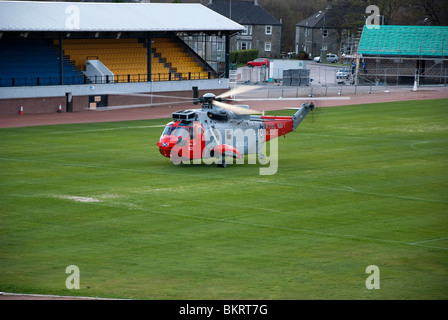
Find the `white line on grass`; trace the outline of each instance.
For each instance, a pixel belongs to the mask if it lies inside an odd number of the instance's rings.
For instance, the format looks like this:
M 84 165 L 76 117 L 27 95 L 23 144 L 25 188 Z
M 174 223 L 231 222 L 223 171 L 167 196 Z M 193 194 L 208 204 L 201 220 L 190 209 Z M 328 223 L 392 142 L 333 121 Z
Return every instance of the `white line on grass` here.
M 57 198 L 71 200 L 78 202 L 88 203 L 91 202 L 100 202 L 100 200 L 96 198 L 92 197 L 76 196 L 58 195 L 54 196 Z
M 320 186 L 293 184 L 274 182 L 270 181 L 266 181 L 266 183 L 277 185 L 306 188 L 312 188 L 326 190 L 345 192 L 357 193 L 359 194 L 393 198 L 404 200 L 418 201 L 425 202 L 433 202 L 437 203 L 448 204 L 448 202 L 439 200 L 423 198 L 410 196 L 405 196 L 390 194 L 372 192 L 356 190 L 355 188 L 348 186 L 340 184 L 330 183 L 331 184 L 338 185 L 343 188 L 332 187 Z
M 51 298 L 51 299 L 60 300 L 113 300 L 129 300 L 127 299 L 103 298 L 97 297 L 72 296 L 54 295 L 33 294 L 25 293 L 14 293 L 0 292 L 0 295 L 9 296 L 14 296 L 21 297 L 25 296 L 33 298 L 35 298 L 31 300 L 37 300 L 40 298 L 47 300 Z
M 155 213 L 170 215 L 199 219 L 215 221 L 249 225 L 260 227 L 271 228 L 298 232 L 310 234 L 344 238 L 349 238 L 368 241 L 402 244 L 407 245 L 427 247 L 445 250 L 448 250 L 448 248 L 427 245 L 420 242 L 406 242 L 394 240 L 381 239 L 339 234 L 327 233 L 316 231 L 311 231 L 303 229 L 298 229 L 286 227 L 249 223 L 234 220 L 230 217 L 217 219 L 217 218 L 204 217 L 192 215 L 170 213 L 164 212 L 157 212 Z M 402 196 L 370 192 L 358 191 L 351 187 L 345 186 L 342 188 L 338 188 L 319 186 L 294 185 L 283 183 L 276 183 L 265 181 L 265 183 L 280 185 L 309 188 L 323 189 L 344 192 L 352 192 L 369 195 L 384 197 L 390 197 L 405 200 L 430 202 L 447 203 L 442 201 L 408 196 Z M 156 173 L 161 174 L 161 172 L 153 170 L 142 170 L 127 168 L 121 168 L 107 167 L 95 165 L 61 163 L 59 163 L 40 160 L 5 158 L 4 158 L 0 158 L 0 160 L 11 161 L 17 161 L 34 162 L 50 164 L 53 166 L 55 165 L 90 168 L 126 171 L 135 172 Z M 135 210 L 147 211 L 141 208 L 126 206 L 126 209 Z M 104 203 L 91 203 L 97 205 L 107 205 Z M 172 174 L 169 172 L 163 172 L 163 174 Z M 199 176 L 197 175 L 186 174 L 192 176 Z M 250 180 L 246 180 L 247 182 L 251 182 Z M 152 210 L 149 212 L 156 212 Z
M 340 234 L 316 231 L 280 226 L 265 224 L 255 223 L 233 220 L 230 218 L 216 218 L 178 213 L 172 213 L 164 211 L 150 210 L 139 208 L 127 208 L 126 209 L 142 211 L 146 213 L 153 213 L 171 216 L 183 217 L 188 218 L 211 221 L 251 226 L 265 228 L 295 232 L 317 236 L 331 237 L 365 241 L 394 244 L 425 247 L 444 250 L 448 250 L 448 248 L 423 244 L 419 242 L 408 242 L 395 240 L 383 239 L 353 235 Z M 107 206 L 107 203 L 96 203 L 93 205 Z
M 385 197 L 406 200 L 447 204 L 448 202 L 446 201 L 431 199 L 409 196 L 404 196 L 387 193 L 388 194 L 356 190 L 356 189 L 350 186 L 342 185 L 342 188 L 319 186 L 305 185 L 282 183 L 266 181 L 263 183 L 286 186 L 306 188 L 310 188 L 343 192 L 348 192 L 381 197 Z M 41 163 L 47 164 L 53 166 L 57 165 L 71 167 L 89 168 L 133 172 L 150 173 L 174 175 L 178 175 L 180 172 L 173 172 L 156 170 L 144 169 L 122 168 L 83 164 L 52 161 L 26 159 L 6 158 L 0 157 L 0 160 L 9 161 L 17 161 Z M 183 173 L 184 175 L 194 177 L 203 177 L 202 175 L 192 174 L 187 174 Z M 260 183 L 257 181 L 250 181 L 250 179 L 246 179 L 245 182 Z M 210 175 L 209 171 L 208 175 Z
M 79 133 L 84 133 L 114 131 L 118 130 L 135 129 L 141 129 L 158 128 L 162 128 L 166 126 L 164 123 L 160 125 L 136 126 L 125 126 L 109 128 L 86 129 L 73 130 L 59 131 L 40 132 L 43 134 L 54 135 L 60 134 Z M 15 137 L 28 135 L 31 133 L 27 132 L 22 132 L 24 133 L 19 133 L 8 135 L 8 137 Z
M 448 237 L 442 237 L 440 238 L 430 239 L 419 241 L 413 242 L 409 244 L 418 244 L 430 242 L 439 241 L 448 240 Z
M 117 130 L 134 129 L 139 129 L 156 128 L 160 128 L 165 127 L 165 123 L 164 125 L 158 125 L 138 126 L 128 126 L 109 128 L 88 129 L 82 130 L 83 129 L 78 130 L 64 131 L 55 131 L 47 132 L 47 134 L 54 134 L 75 133 L 88 133 L 92 132 L 113 131 Z
M 448 250 L 448 248 L 424 244 L 427 242 L 448 239 L 448 237 L 412 242 L 408 242 L 396 240 L 383 239 L 353 235 L 317 231 L 281 226 L 232 220 L 233 219 L 243 217 L 245 216 L 236 217 L 216 218 L 204 216 L 200 216 L 181 213 L 176 213 L 164 211 L 152 210 L 154 209 L 148 210 L 139 206 L 129 206 L 129 204 L 120 203 L 115 201 L 112 203 L 108 203 L 105 201 L 100 202 L 88 202 L 89 205 L 118 208 L 136 211 L 140 211 L 151 214 L 157 214 L 202 220 L 224 223 L 228 223 L 255 227 L 264 228 L 294 232 L 316 236 L 332 237 L 336 238 L 383 243 L 423 247 L 444 250 Z M 6 194 L 9 196 L 24 197 L 39 197 L 39 195 Z

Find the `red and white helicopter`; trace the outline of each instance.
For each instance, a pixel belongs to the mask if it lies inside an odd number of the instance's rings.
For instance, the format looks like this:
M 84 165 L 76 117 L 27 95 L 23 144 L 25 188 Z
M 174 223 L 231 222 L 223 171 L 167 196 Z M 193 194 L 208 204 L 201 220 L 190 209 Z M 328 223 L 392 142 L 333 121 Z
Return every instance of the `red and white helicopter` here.
M 226 94 L 216 96 L 210 92 L 194 101 L 203 105 L 200 109 L 189 109 L 177 111 L 172 114 L 172 121 L 167 124 L 157 144 L 160 152 L 164 157 L 169 157 L 174 164 L 193 162 L 198 164 L 207 159 L 214 159 L 216 164 L 221 167 L 226 167 L 226 157 L 242 159 L 245 154 L 257 154 L 260 159 L 264 159 L 263 147 L 266 142 L 291 132 L 295 130 L 310 111 L 314 111 L 314 105 L 311 101 L 303 103 L 292 116 L 269 116 L 261 115 L 259 111 L 251 110 L 248 105 L 233 105 L 223 102 L 236 101 L 240 99 L 228 99 Z
M 248 105 L 235 105 L 224 102 L 233 102 L 249 100 L 277 101 L 281 99 L 235 99 L 235 95 L 256 89 L 257 87 L 249 86 L 231 90 L 216 97 L 213 93 L 208 93 L 199 98 L 176 97 L 189 100 L 194 104 L 202 103 L 200 108 L 180 110 L 172 114 L 172 121 L 167 124 L 157 143 L 160 152 L 164 157 L 168 157 L 173 164 L 188 163 L 199 164 L 203 162 L 210 164 L 215 163 L 220 167 L 227 167 L 226 158 L 235 158 L 237 163 L 244 163 L 244 155 L 257 155 L 261 163 L 265 156 L 265 143 L 280 136 L 285 135 L 295 130 L 307 115 L 315 109 L 315 105 L 306 98 L 289 98 L 280 100 L 307 100 L 297 108 L 286 108 L 298 110 L 291 116 L 267 116 L 258 111 L 250 109 Z M 105 110 L 154 106 L 158 104 L 150 104 L 134 105 L 100 108 L 96 110 Z M 350 97 L 320 97 L 311 100 L 346 100 Z M 132 95 L 171 98 L 177 98 L 172 96 L 163 96 L 152 94 L 134 94 Z M 183 101 L 173 103 L 187 103 Z

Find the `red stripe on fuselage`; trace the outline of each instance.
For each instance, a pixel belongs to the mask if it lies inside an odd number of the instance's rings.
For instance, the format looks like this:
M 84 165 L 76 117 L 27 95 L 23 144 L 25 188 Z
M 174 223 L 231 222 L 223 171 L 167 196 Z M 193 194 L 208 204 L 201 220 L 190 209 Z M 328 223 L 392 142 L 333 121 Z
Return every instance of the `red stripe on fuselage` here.
M 293 131 L 293 122 L 292 117 L 284 116 L 262 116 L 261 118 L 264 122 L 264 126 L 266 130 L 266 141 L 268 141 L 273 138 L 275 138 L 282 135 L 285 135 L 290 132 Z M 277 129 L 277 135 L 271 135 L 270 129 L 271 130 L 273 129 Z

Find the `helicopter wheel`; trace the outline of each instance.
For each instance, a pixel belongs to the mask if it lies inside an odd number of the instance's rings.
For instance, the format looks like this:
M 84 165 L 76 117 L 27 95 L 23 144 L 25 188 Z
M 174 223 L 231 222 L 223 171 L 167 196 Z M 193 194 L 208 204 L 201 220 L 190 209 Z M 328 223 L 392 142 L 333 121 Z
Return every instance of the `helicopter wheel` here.
M 223 155 L 221 163 L 220 163 L 216 166 L 223 168 L 227 168 L 227 164 L 225 162 L 225 158 Z

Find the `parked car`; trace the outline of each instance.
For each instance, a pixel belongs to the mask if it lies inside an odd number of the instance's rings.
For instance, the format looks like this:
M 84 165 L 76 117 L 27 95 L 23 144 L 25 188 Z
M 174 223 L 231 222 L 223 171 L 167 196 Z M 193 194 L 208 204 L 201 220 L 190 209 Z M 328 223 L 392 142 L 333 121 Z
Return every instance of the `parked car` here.
M 349 72 L 350 72 L 348 68 L 342 68 L 338 70 L 336 74 L 336 81 L 339 85 L 340 84 L 344 83 L 349 80 Z
M 252 61 L 247 62 L 246 64 L 248 67 L 252 67 L 263 66 L 267 67 L 269 66 L 269 62 L 268 59 L 264 58 L 258 58 Z
M 338 63 L 338 56 L 335 54 L 327 54 L 327 63 Z M 314 58 L 313 61 L 319 63 L 321 62 L 320 56 L 318 56 Z

